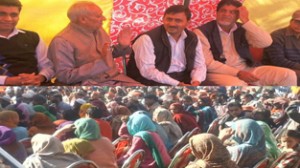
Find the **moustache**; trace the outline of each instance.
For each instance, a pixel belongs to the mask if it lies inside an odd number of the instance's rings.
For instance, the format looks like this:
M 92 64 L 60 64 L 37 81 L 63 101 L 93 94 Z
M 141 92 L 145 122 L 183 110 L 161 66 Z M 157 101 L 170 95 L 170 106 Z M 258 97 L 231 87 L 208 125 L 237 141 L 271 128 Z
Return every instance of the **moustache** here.
M 170 26 L 168 28 L 178 29 L 177 28 L 176 26 Z

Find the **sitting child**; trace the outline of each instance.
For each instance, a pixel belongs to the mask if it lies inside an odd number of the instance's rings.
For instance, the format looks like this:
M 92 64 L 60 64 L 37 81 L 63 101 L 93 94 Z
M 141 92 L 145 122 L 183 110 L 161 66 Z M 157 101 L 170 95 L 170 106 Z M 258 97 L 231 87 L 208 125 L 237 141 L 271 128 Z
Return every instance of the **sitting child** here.
M 300 140 L 300 131 L 298 130 L 289 130 L 283 134 L 281 138 L 281 142 L 280 146 L 282 147 L 282 152 L 284 152 L 281 157 L 280 157 L 273 163 L 272 167 L 279 168 L 290 168 L 299 167 L 300 165 L 300 144 L 299 146 Z

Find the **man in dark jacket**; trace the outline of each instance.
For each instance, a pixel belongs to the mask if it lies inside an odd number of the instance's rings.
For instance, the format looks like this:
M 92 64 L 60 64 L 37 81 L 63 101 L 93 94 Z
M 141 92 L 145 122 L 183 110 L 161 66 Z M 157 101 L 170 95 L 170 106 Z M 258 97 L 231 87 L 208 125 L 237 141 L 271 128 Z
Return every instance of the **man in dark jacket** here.
M 182 5 L 174 5 L 167 9 L 163 17 L 163 25 L 157 27 L 143 34 L 136 39 L 132 47 L 134 51 L 128 64 L 127 71 L 127 75 L 145 85 L 161 85 L 184 86 L 192 85 L 197 87 L 206 78 L 206 68 L 202 51 L 201 44 L 196 35 L 192 32 L 186 29 L 191 17 L 191 13 L 190 10 Z
M 18 0 L 0 0 L 0 85 L 40 85 L 50 80 L 54 75 L 53 65 L 51 61 L 47 58 L 47 48 L 45 44 L 41 39 L 37 33 L 30 31 L 18 29 L 17 30 L 16 26 L 19 20 L 19 16 L 22 8 L 22 3 Z
M 194 30 L 194 31 L 198 36 L 201 41 L 205 58 L 205 62 L 208 70 L 207 80 L 218 85 L 226 86 L 231 85 L 240 86 L 244 86 L 249 84 L 254 85 L 276 85 L 287 86 L 296 85 L 296 77 L 295 72 L 285 68 L 270 66 L 255 66 L 255 63 L 249 50 L 249 47 L 261 48 L 268 47 L 273 42 L 269 34 L 258 27 L 250 20 L 248 10 L 237 0 L 221 0 L 217 6 L 216 19 L 201 26 Z M 238 18 L 241 22 L 237 22 Z

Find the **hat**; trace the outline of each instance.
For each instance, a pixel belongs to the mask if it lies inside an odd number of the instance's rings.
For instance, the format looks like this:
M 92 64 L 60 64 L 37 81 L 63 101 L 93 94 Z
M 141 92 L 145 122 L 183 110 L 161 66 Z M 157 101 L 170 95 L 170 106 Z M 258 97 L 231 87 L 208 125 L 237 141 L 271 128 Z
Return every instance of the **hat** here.
M 76 99 L 75 102 L 80 103 L 78 104 L 82 104 L 81 105 L 86 103 L 86 101 L 80 98 Z
M 36 93 L 33 91 L 32 90 L 28 90 L 28 91 L 22 94 L 22 97 L 30 99 L 30 98 L 34 98 L 33 97 Z
M 293 13 L 292 18 L 292 19 L 296 20 L 300 20 L 300 10 L 297 10 Z
M 4 101 L 9 102 L 11 101 L 10 97 L 6 95 L 5 95 L 1 97 L 0 98 L 0 99 Z

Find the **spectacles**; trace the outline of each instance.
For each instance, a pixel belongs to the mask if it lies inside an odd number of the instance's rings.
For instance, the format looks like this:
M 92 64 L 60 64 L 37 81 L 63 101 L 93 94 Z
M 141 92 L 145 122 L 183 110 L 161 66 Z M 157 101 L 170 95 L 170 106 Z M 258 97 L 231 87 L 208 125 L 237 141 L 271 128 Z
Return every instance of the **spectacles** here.
M 298 24 L 299 26 L 300 24 L 300 20 L 297 20 L 293 19 L 294 23 Z

